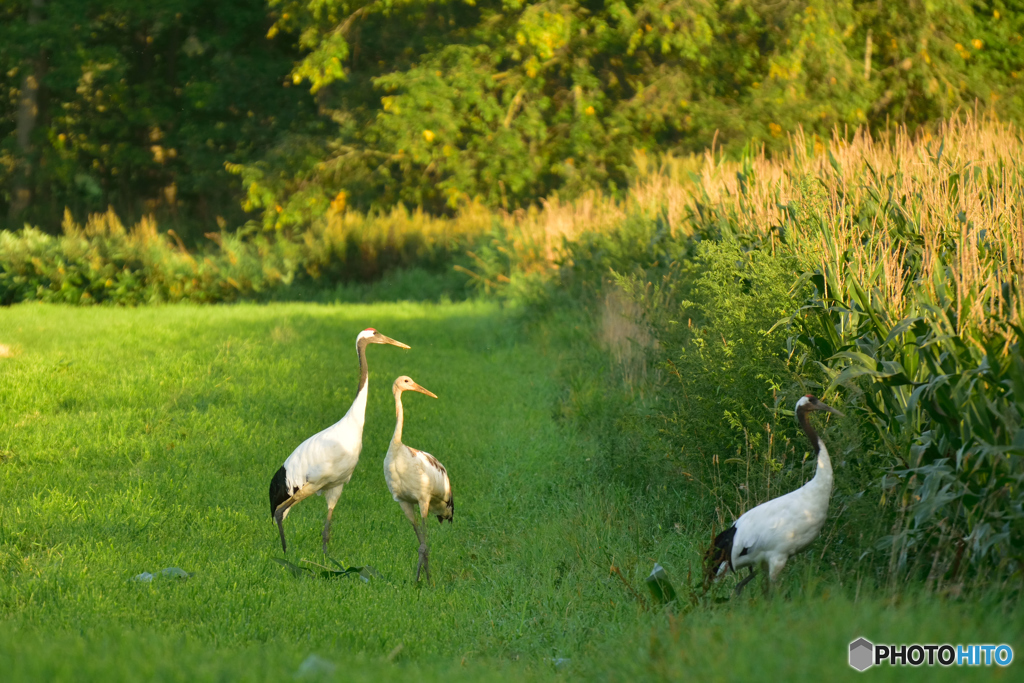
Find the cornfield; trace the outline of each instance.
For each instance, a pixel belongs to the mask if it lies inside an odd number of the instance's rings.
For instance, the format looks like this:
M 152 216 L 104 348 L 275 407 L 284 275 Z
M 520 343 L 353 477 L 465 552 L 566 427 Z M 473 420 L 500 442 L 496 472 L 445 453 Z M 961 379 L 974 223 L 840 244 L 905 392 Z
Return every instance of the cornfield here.
M 793 316 L 783 321 L 793 347 L 800 347 L 830 375 L 829 391 L 839 389 L 852 409 L 874 433 L 861 456 L 876 468 L 881 507 L 891 512 L 892 528 L 876 545 L 889 556 L 889 581 L 920 575 L 936 586 L 960 587 L 970 574 L 976 581 L 1018 575 L 1024 567 L 1024 365 L 1021 354 L 1024 260 L 1024 145 L 1017 129 L 998 122 L 968 118 L 949 122 L 933 135 L 914 137 L 901 128 L 875 138 L 864 130 L 847 137 L 838 133 L 827 144 L 795 135 L 788 157 L 771 159 L 761 154 L 737 163 L 721 160 L 709 152 L 694 172 L 692 160 L 667 159 L 635 184 L 629 201 L 642 212 L 664 216 L 677 240 L 696 235 L 732 236 L 750 247 L 792 257 L 813 294 Z

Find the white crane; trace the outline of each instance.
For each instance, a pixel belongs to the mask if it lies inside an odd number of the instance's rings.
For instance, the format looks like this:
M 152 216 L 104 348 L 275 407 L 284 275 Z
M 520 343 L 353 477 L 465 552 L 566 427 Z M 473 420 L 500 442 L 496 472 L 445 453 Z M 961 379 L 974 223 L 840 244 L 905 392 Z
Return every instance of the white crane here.
M 282 549 L 286 552 L 286 545 L 283 522 L 292 506 L 315 493 L 325 495 L 327 506 L 327 516 L 322 535 L 324 553 L 327 553 L 333 510 L 342 492 L 343 486 L 350 481 L 361 451 L 368 392 L 368 368 L 366 358 L 366 347 L 370 344 L 390 344 L 406 349 L 411 347 L 383 335 L 371 327 L 357 334 L 356 348 L 360 366 L 360 374 L 356 398 L 343 418 L 335 424 L 308 438 L 296 448 L 272 478 L 269 489 L 271 514 L 279 528 Z
M 754 567 L 764 563 L 768 565 L 768 582 L 774 582 L 790 557 L 802 551 L 817 538 L 825 522 L 833 483 L 832 465 L 825 445 L 808 420 L 809 412 L 823 410 L 842 416 L 839 411 L 826 405 L 809 393 L 798 400 L 795 410 L 797 421 L 811 442 L 817 464 L 815 476 L 799 489 L 764 503 L 746 512 L 729 528 L 718 535 L 706 555 L 708 575 L 720 575 L 728 569 L 737 572 L 746 566 L 750 574 L 736 585 L 736 595 L 740 594 L 743 588 L 755 575 Z
M 453 495 L 447 471 L 435 457 L 428 453 L 407 446 L 401 442 L 404 417 L 401 394 L 407 390 L 420 392 L 433 398 L 438 397 L 416 383 L 408 376 L 400 376 L 393 383 L 397 419 L 396 426 L 384 463 L 384 474 L 388 488 L 394 499 L 400 506 L 413 527 L 419 542 L 419 560 L 415 578 L 419 582 L 421 569 L 429 582 L 429 549 L 427 543 L 427 516 L 432 513 L 436 515 L 439 523 L 452 522 L 454 509 Z M 419 515 L 415 512 L 414 505 L 419 505 Z M 417 523 L 418 516 L 422 523 Z

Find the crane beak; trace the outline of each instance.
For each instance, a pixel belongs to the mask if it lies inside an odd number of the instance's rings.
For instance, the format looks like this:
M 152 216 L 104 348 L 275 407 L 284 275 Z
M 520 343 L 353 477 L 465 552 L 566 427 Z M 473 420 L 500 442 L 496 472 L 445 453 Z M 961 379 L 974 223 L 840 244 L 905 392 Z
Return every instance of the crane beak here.
M 845 417 L 844 413 L 843 413 L 836 409 L 826 405 L 822 403 L 823 409 L 836 415 L 840 417 Z
M 404 349 L 408 349 L 412 348 L 403 343 L 385 336 L 383 335 L 379 335 L 380 339 L 376 342 L 379 343 L 394 345 Z
M 412 389 L 419 392 L 436 399 L 438 397 L 433 393 L 419 385 L 413 382 L 414 385 Z

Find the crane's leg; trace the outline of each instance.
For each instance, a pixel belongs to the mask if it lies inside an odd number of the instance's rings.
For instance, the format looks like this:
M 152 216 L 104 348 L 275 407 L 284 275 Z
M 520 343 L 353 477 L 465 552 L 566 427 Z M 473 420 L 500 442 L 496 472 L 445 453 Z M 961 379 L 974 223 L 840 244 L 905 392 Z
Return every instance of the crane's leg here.
M 287 552 L 285 534 L 283 528 L 283 520 L 289 506 L 283 504 L 275 510 L 274 518 L 279 529 L 280 538 L 283 552 Z
M 755 574 L 754 569 L 752 565 L 748 565 L 749 575 L 742 580 L 736 585 L 735 591 L 735 595 L 739 596 L 746 584 L 747 584 L 754 578 Z
M 419 561 L 416 572 L 416 581 L 419 581 L 420 572 L 424 562 L 424 552 L 426 547 L 425 528 L 422 532 L 418 521 L 418 516 L 414 508 L 413 504 L 403 501 L 399 501 L 401 508 L 412 525 L 420 544 L 419 549 Z
M 770 559 L 768 563 L 769 577 L 771 582 L 775 582 L 787 562 L 788 558 L 784 556 L 775 556 Z
M 327 554 L 328 543 L 330 538 L 330 530 L 333 512 L 335 506 L 342 492 L 343 484 L 324 491 L 324 495 L 327 503 L 327 515 L 325 525 L 322 534 L 322 538 L 323 554 Z
M 297 491 L 289 498 L 280 504 L 274 512 L 274 518 L 278 526 L 282 545 L 283 552 L 286 552 L 286 545 L 285 534 L 283 528 L 283 521 L 291 507 L 297 503 L 313 494 L 316 491 L 308 484 Z
M 427 529 L 428 525 L 426 520 L 429 513 L 429 501 L 424 502 L 420 501 L 420 507 L 422 524 L 421 524 L 423 536 L 421 543 L 420 552 L 421 560 L 427 581 L 430 582 L 429 561 L 429 547 L 427 543 Z
M 772 556 L 768 562 L 768 570 L 765 583 L 765 592 L 766 598 L 770 593 L 770 584 L 775 583 L 779 575 L 789 559 L 785 556 Z

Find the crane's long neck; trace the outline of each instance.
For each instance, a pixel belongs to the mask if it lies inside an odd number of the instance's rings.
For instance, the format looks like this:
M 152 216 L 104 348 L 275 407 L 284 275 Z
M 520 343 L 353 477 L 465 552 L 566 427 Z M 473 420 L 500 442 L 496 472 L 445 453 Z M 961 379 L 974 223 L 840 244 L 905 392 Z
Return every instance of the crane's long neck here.
M 827 496 L 831 492 L 833 477 L 832 465 L 826 446 L 809 421 L 808 416 L 811 411 L 801 407 L 798 416 L 798 422 L 810 441 L 817 461 L 817 469 L 814 477 L 806 486 L 823 489 Z
M 356 398 L 353 402 L 346 417 L 353 417 L 362 425 L 365 420 L 365 413 L 367 404 L 368 392 L 368 367 L 366 357 L 366 343 L 361 340 L 357 345 L 357 351 L 360 367 L 360 374 Z
M 403 430 L 404 416 L 402 400 L 402 389 L 395 390 L 396 414 L 396 425 L 392 441 L 394 443 L 401 443 L 402 431 Z

